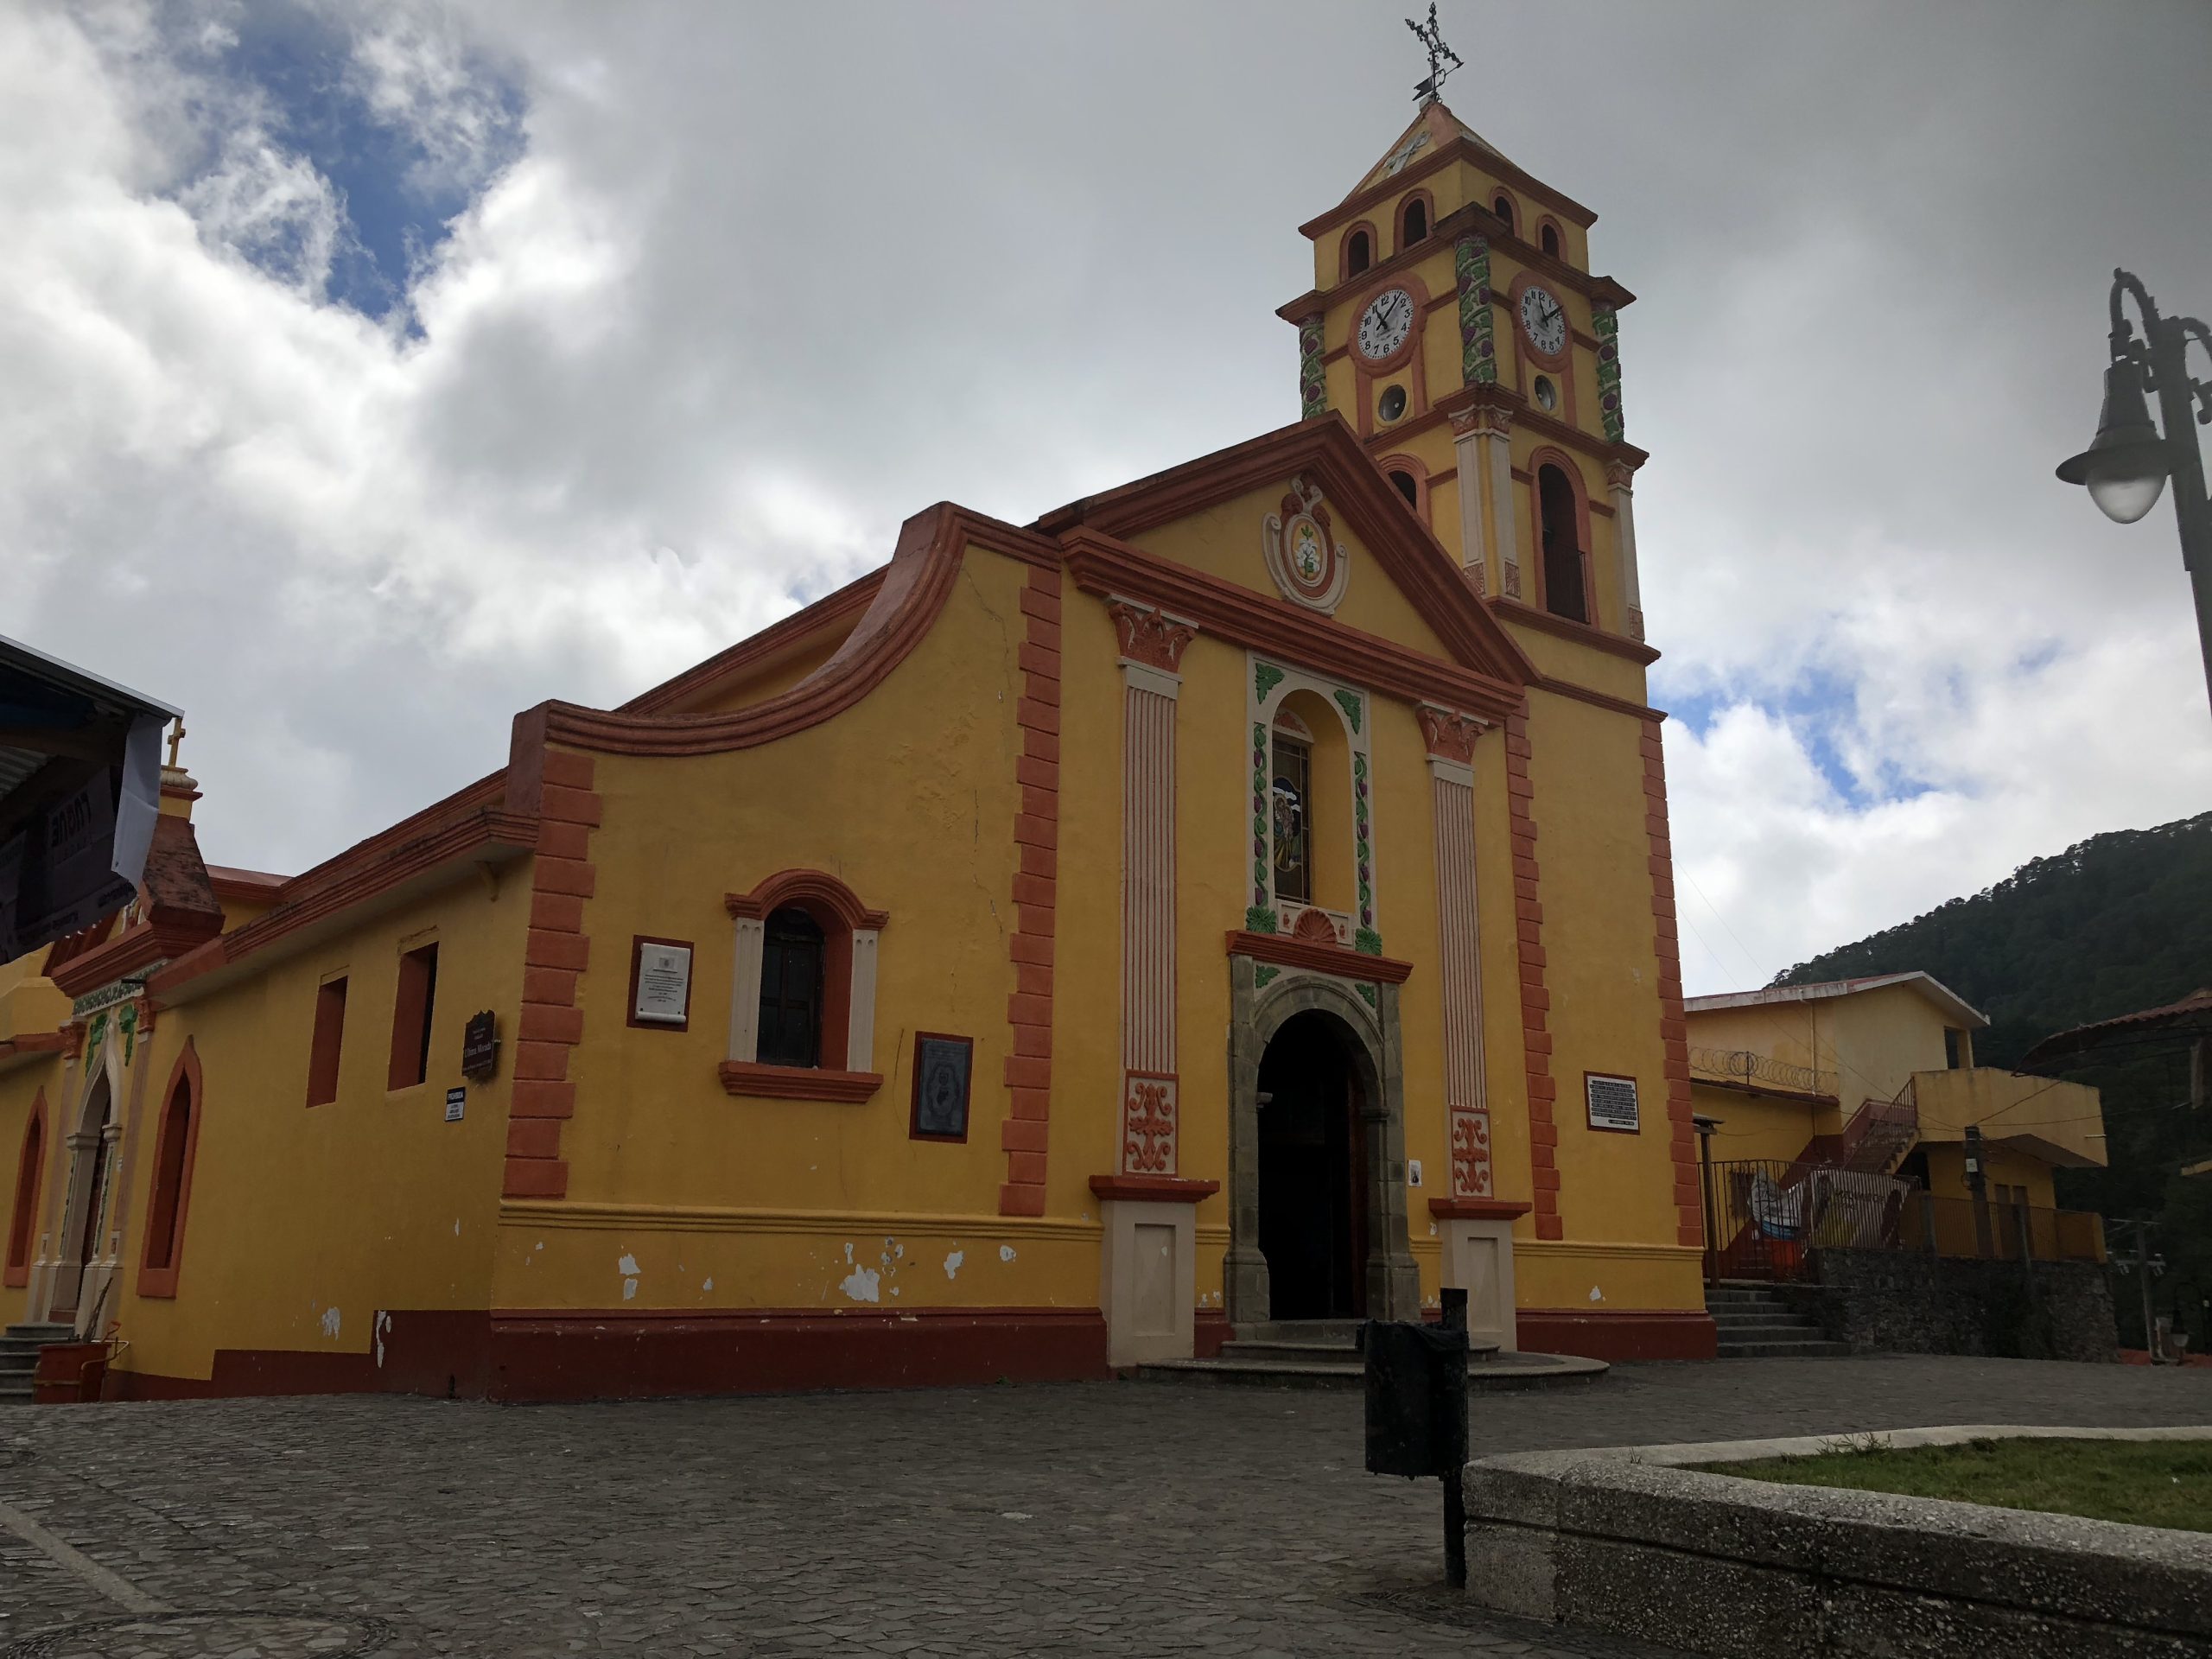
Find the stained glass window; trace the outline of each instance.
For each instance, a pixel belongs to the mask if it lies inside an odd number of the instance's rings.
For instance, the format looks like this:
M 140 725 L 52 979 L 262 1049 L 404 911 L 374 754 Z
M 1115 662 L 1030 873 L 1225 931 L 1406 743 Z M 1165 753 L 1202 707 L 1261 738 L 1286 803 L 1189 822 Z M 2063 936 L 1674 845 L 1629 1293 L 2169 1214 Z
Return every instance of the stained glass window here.
M 761 1064 L 809 1068 L 819 1065 L 824 943 L 823 931 L 809 914 L 797 908 L 782 908 L 772 912 L 766 922 L 764 938 L 757 1054 Z
M 1303 904 L 1312 903 L 1308 810 L 1310 796 L 1311 753 L 1308 744 L 1277 733 L 1274 736 L 1272 796 L 1274 841 L 1274 890 L 1276 899 Z

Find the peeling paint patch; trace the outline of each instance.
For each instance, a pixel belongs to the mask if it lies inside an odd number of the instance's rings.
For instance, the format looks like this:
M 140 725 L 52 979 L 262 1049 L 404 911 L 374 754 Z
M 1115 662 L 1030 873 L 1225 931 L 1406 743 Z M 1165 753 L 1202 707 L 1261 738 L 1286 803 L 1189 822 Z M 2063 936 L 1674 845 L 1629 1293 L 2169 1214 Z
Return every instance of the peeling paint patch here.
M 1002 1263 L 1012 1262 L 1016 1259 L 1017 1253 L 1014 1247 L 1009 1244 L 1002 1244 L 999 1250 L 999 1257 Z
M 711 1292 L 714 1287 L 714 1281 L 710 1275 L 703 1281 L 702 1292 Z
M 334 1340 L 339 1338 L 341 1324 L 340 1310 L 334 1306 L 325 1310 L 321 1316 L 321 1325 L 325 1337 Z
M 1601 1289 L 1593 1286 L 1589 1293 L 1588 1300 L 1592 1303 L 1601 1302 L 1605 1300 Z
M 453 1230 L 454 1236 L 460 1236 L 461 1230 L 461 1222 L 458 1217 L 454 1220 Z
M 841 1287 L 850 1300 L 874 1303 L 880 1301 L 880 1275 L 875 1269 L 861 1267 L 856 1268 L 842 1281 Z
M 624 1280 L 623 1300 L 627 1301 L 634 1299 L 638 1288 L 639 1281 L 635 1277 Z
M 944 1262 L 944 1270 L 948 1281 L 956 1280 L 958 1270 L 964 1262 L 964 1251 L 956 1249 L 948 1254 Z
M 391 1323 L 391 1314 L 387 1311 L 378 1310 L 372 1319 L 372 1332 L 376 1366 L 381 1370 L 385 1362 L 385 1342 Z
M 641 1270 L 633 1255 L 626 1254 L 618 1261 L 617 1272 L 625 1276 L 637 1276 L 640 1274 Z

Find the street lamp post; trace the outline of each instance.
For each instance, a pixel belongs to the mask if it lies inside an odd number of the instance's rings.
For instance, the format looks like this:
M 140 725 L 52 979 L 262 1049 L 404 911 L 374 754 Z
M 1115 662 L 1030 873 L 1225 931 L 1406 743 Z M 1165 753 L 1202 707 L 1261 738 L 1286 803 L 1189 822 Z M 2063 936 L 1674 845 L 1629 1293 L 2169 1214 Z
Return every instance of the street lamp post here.
M 2163 318 L 2142 283 L 2129 271 L 2115 269 L 2110 296 L 2111 334 L 2104 404 L 2096 436 L 2088 449 L 2061 464 L 2056 471 L 2063 481 L 2086 486 L 2098 508 L 2116 523 L 2133 523 L 2150 512 L 2170 475 L 2184 564 L 2190 575 L 2209 695 L 2212 697 L 2212 510 L 2199 449 L 2190 423 L 2212 425 L 2212 387 L 2190 378 L 2186 360 L 2187 344 L 2192 334 L 2212 357 L 2212 330 L 2196 318 Z M 2123 312 L 2123 296 L 2132 293 L 2142 315 L 2145 338 L 2139 341 Z M 2152 422 L 2145 397 L 2146 388 L 2158 393 L 2163 434 Z

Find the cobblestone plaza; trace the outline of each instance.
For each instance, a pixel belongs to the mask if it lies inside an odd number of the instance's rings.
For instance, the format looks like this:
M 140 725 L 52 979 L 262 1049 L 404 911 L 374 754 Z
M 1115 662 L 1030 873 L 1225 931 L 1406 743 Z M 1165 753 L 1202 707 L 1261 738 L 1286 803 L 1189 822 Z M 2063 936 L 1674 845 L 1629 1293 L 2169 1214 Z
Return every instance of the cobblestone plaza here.
M 1364 1474 L 1357 1394 L 1112 1383 L 513 1408 L 375 1396 L 10 1409 L 0 1417 L 0 1659 L 230 1656 L 868 1655 L 1623 1655 L 1642 1651 L 1471 1614 L 1442 1592 L 1439 1488 Z M 2212 1422 L 2212 1374 L 1996 1360 L 1878 1357 L 1619 1367 L 1599 1383 L 1541 1394 L 1478 1395 L 1471 1409 L 1475 1452 L 1849 1432 L 1945 1423 L 2148 1425 Z

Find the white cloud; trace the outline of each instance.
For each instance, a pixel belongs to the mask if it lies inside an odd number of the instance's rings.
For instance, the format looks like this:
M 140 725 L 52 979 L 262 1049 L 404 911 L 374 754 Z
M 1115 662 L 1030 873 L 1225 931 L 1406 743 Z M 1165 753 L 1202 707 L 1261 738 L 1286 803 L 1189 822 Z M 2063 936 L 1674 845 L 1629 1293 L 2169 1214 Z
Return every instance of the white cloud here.
M 348 310 L 332 264 L 351 256 L 346 194 L 301 137 L 330 109 L 280 105 L 239 64 L 284 4 L 0 8 L 0 523 L 6 630 L 186 704 L 211 857 L 296 869 L 498 764 L 512 712 L 549 696 L 615 702 L 881 559 L 901 518 L 944 497 L 1014 518 L 1279 425 L 1295 411 L 1292 337 L 1271 312 L 1312 279 L 1296 224 L 1337 200 L 1402 121 L 1406 42 L 1393 17 L 1349 31 L 1333 7 L 1113 8 L 604 9 L 537 1 L 302 12 L 344 47 L 328 81 L 418 157 L 412 188 L 470 193 L 442 241 L 416 251 L 391 321 Z M 1736 986 L 1967 890 L 2083 835 L 2201 810 L 2212 763 L 2183 588 L 2164 518 L 2116 531 L 2048 476 L 2094 419 L 2105 276 L 2123 251 L 2158 286 L 2212 270 L 2212 182 L 2187 119 L 2212 29 L 2199 8 L 2080 16 L 2054 6 L 2010 33 L 1918 7 L 1783 14 L 1691 7 L 1445 18 L 1462 39 L 1505 30 L 1495 61 L 1531 63 L 1560 35 L 1589 42 L 1609 69 L 1571 121 L 1547 77 L 1469 73 L 1459 111 L 1523 164 L 1602 212 L 1595 252 L 1643 297 L 1623 320 L 1630 435 L 1654 452 L 1637 493 L 1657 702 L 1723 712 L 1668 728 L 1675 832 L 1691 988 Z

